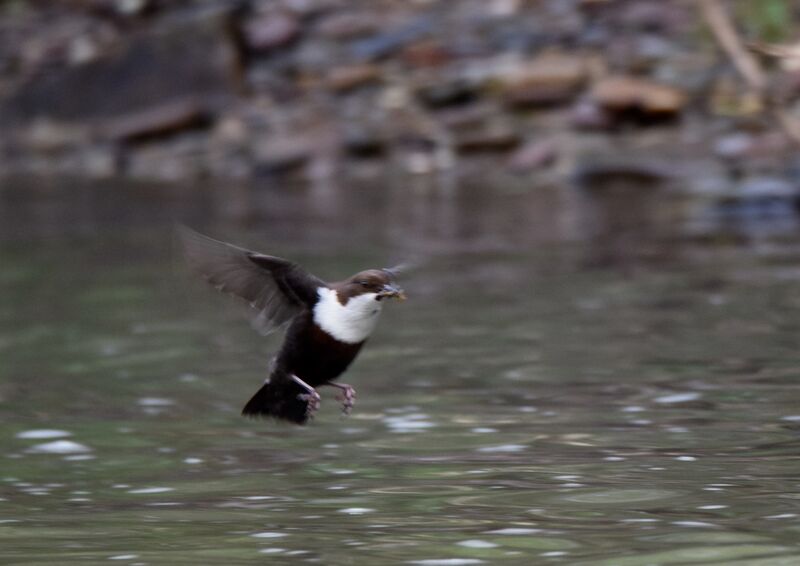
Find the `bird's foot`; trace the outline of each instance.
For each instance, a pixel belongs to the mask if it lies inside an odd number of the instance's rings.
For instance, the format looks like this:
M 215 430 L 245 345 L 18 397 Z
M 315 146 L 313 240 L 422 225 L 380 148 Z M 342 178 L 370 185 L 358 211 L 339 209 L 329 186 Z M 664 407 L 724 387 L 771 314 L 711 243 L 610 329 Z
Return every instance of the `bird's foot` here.
M 306 402 L 306 417 L 311 419 L 321 406 L 321 398 L 318 392 L 312 387 L 296 376 L 292 374 L 292 380 L 299 384 L 307 392 L 297 395 L 297 399 Z
M 351 412 L 355 403 L 356 396 L 356 392 L 354 388 L 347 384 L 341 384 L 328 382 L 328 385 L 335 387 L 339 389 L 339 393 L 335 398 L 342 403 L 342 413 L 348 416 Z
M 319 394 L 315 391 L 312 392 L 300 394 L 296 397 L 300 400 L 306 402 L 306 414 L 307 418 L 313 418 L 314 414 L 318 411 L 321 405 L 321 398 Z

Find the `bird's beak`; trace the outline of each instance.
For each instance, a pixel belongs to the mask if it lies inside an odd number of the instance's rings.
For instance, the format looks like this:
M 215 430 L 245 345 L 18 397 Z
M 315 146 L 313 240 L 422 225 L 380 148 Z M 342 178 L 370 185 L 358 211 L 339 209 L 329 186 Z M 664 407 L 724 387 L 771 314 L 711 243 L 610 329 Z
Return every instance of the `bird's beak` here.
M 406 296 L 404 292 L 399 286 L 392 284 L 385 284 L 381 290 L 378 294 L 378 300 L 385 298 L 396 298 L 401 301 L 406 299 Z

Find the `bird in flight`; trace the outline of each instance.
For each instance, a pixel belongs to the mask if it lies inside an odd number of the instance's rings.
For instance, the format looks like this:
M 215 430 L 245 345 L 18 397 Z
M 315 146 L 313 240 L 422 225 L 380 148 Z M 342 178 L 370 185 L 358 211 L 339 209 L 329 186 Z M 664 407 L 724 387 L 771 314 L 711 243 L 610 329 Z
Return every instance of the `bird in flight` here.
M 218 290 L 244 299 L 257 312 L 254 322 L 257 329 L 265 334 L 286 327 L 283 344 L 271 362 L 268 379 L 247 403 L 242 412 L 246 416 L 266 416 L 304 425 L 320 407 L 320 396 L 316 388 L 325 385 L 337 387 L 344 414 L 349 414 L 355 401 L 355 390 L 350 385 L 334 382 L 351 364 L 374 329 L 386 299 L 405 299 L 404 291 L 395 282 L 396 269 L 372 269 L 360 272 L 340 282 L 327 283 L 311 274 L 296 263 L 278 257 L 262 254 L 204 236 L 182 225 L 178 230 L 189 266 Z

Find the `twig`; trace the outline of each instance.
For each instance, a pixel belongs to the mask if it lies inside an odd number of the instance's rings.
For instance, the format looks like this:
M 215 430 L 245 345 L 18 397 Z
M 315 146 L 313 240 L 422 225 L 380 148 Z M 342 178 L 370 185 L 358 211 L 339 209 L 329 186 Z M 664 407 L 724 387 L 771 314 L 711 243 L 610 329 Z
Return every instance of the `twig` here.
M 763 92 L 766 86 L 765 76 L 758 62 L 745 48 L 726 10 L 719 0 L 699 0 L 705 20 L 721 47 L 726 53 L 742 76 L 751 88 L 759 93 Z
M 730 59 L 751 90 L 764 102 L 768 104 L 776 120 L 787 136 L 795 143 L 800 145 L 800 125 L 783 106 L 768 98 L 766 75 L 758 61 L 745 47 L 723 4 L 718 0 L 698 0 L 706 22 L 720 46 Z

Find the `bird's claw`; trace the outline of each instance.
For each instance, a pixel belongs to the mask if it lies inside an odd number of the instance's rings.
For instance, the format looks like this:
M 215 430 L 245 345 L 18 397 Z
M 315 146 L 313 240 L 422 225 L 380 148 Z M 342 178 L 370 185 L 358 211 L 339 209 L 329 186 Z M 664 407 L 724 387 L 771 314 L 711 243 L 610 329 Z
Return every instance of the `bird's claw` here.
M 321 405 L 321 399 L 320 395 L 315 391 L 311 391 L 313 392 L 299 394 L 296 399 L 306 402 L 306 416 L 309 418 L 313 418 L 314 414 L 318 411 Z
M 348 416 L 351 412 L 355 403 L 356 395 L 356 391 L 352 386 L 345 384 L 336 384 L 335 386 L 341 391 L 335 398 L 342 403 L 342 413 Z

